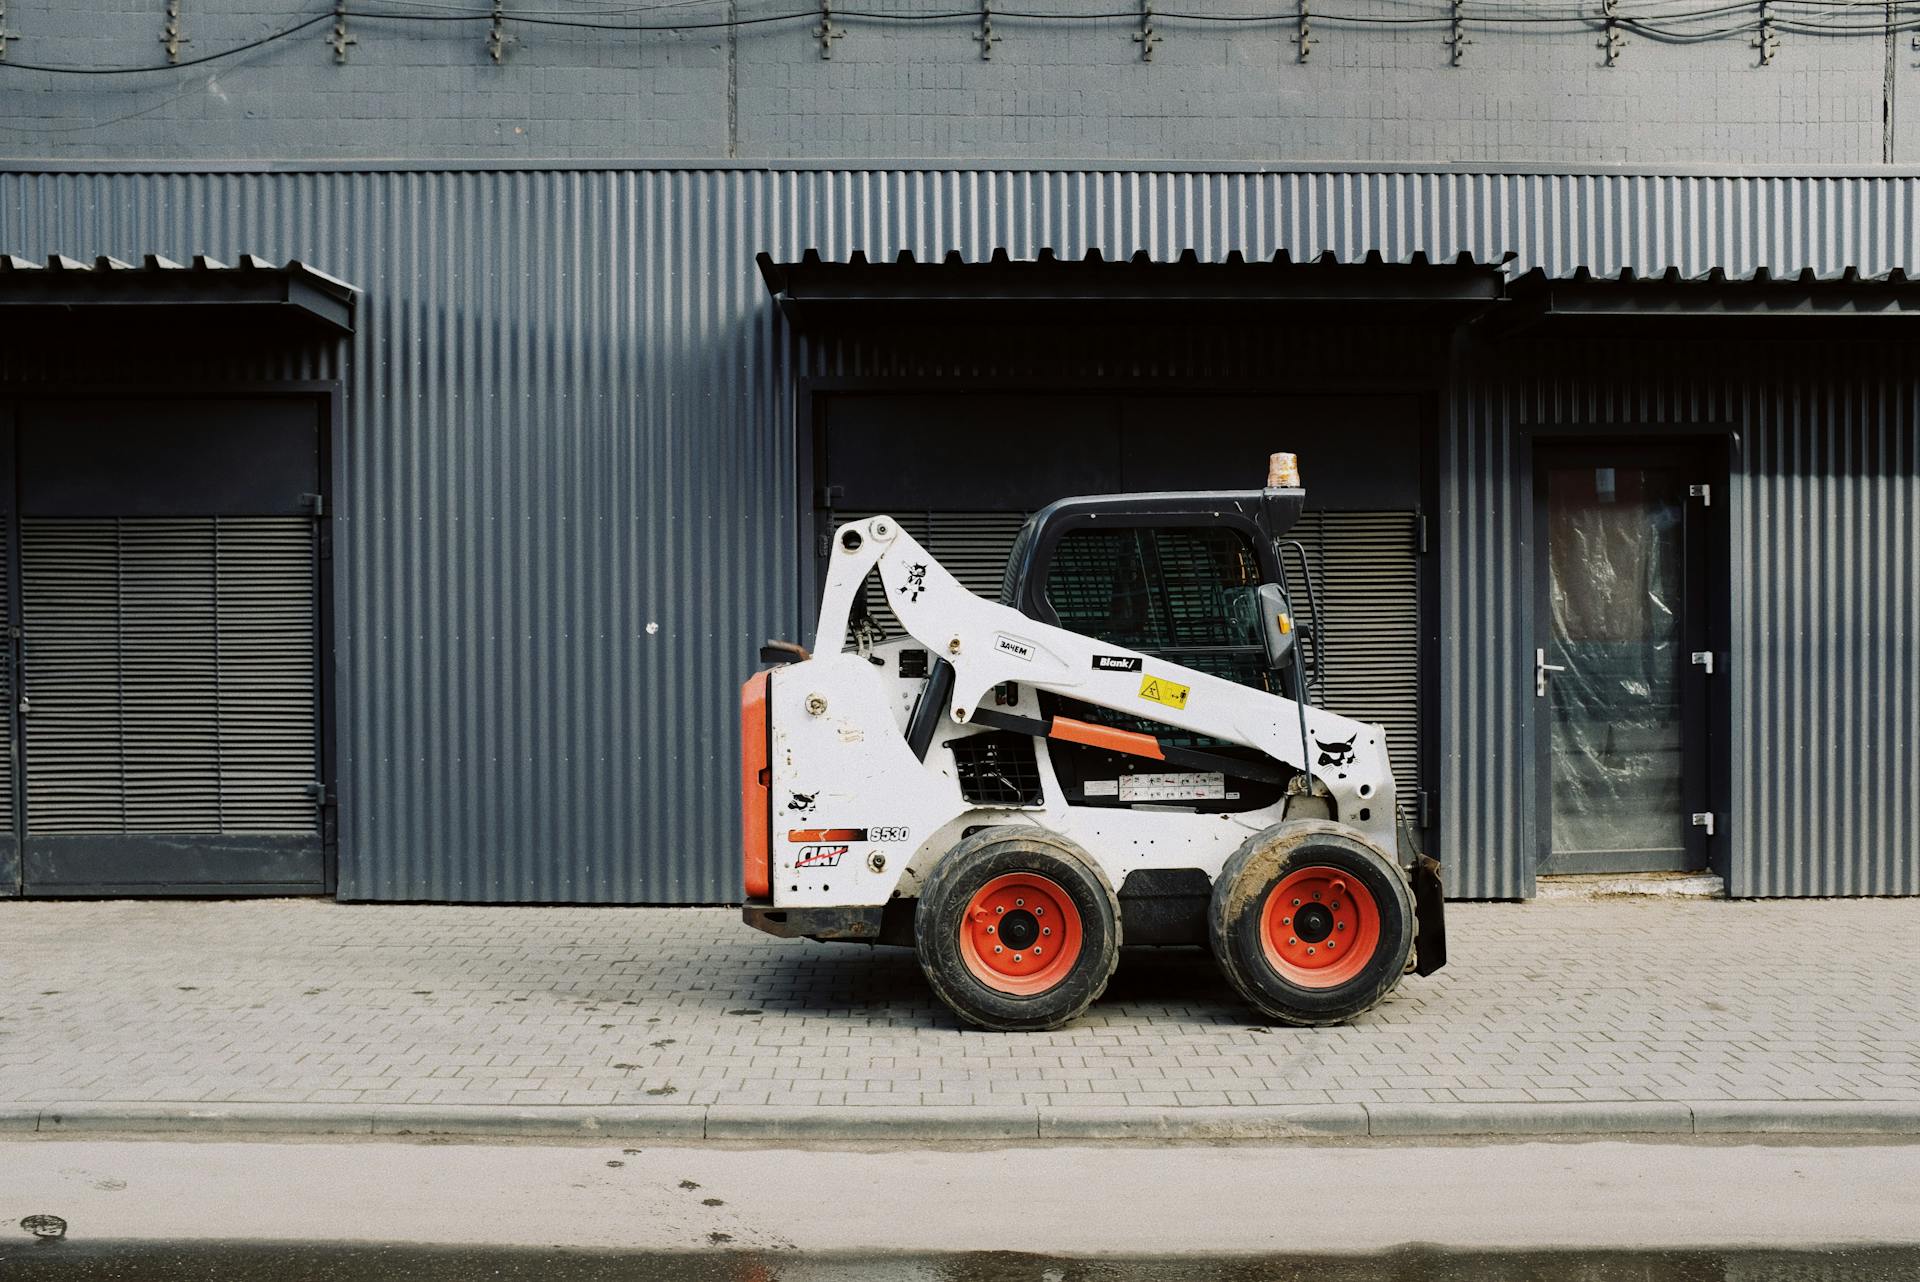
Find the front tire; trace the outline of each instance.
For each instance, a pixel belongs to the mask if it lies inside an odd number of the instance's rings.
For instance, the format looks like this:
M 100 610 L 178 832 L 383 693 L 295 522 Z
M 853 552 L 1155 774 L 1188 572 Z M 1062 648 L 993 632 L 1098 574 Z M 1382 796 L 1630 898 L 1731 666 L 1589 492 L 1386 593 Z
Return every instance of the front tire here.
M 996 827 L 973 834 L 941 859 L 921 889 L 914 925 L 918 959 L 933 991 L 966 1022 L 995 1031 L 1041 1031 L 1057 1028 L 1079 1016 L 1104 990 L 1116 966 L 1120 940 L 1119 907 L 1113 891 L 1078 846 L 1055 834 L 1034 828 Z
M 1371 1008 L 1391 991 L 1405 971 L 1415 938 L 1415 910 L 1407 879 L 1395 862 L 1351 830 L 1330 821 L 1313 820 L 1279 824 L 1248 839 L 1228 862 L 1214 885 L 1209 914 L 1209 939 L 1221 971 L 1246 1000 L 1266 1017 L 1287 1024 L 1308 1026 L 1341 1023 Z

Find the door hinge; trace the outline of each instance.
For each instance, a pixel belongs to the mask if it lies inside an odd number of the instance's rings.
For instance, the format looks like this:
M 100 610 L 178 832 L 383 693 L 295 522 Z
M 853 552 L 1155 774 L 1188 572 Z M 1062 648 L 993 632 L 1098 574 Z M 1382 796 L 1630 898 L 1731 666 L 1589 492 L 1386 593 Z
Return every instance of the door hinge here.
M 1689 484 L 1688 491 L 1690 497 L 1700 499 L 1703 506 L 1710 507 L 1712 501 L 1711 488 L 1710 484 L 1702 483 Z
M 319 781 L 315 781 L 308 784 L 306 789 L 311 800 L 317 807 L 323 807 L 331 803 L 328 785 Z
M 838 506 L 840 500 L 844 494 L 844 486 L 830 484 L 818 487 L 816 493 L 816 507 L 830 510 Z
M 325 516 L 325 506 L 324 495 L 317 493 L 305 493 L 300 496 L 300 506 L 317 519 Z
M 1423 789 L 1416 792 L 1417 804 L 1417 825 L 1424 830 L 1432 826 L 1432 818 L 1431 793 Z
M 1715 670 L 1714 654 L 1710 651 L 1691 651 L 1690 660 L 1693 665 L 1704 668 L 1705 675 L 1712 676 Z
M 1426 513 L 1416 513 L 1416 536 L 1417 544 L 1416 555 L 1426 555 L 1429 549 L 1428 530 L 1428 521 Z
M 1704 828 L 1706 835 L 1710 838 L 1715 835 L 1715 815 L 1711 812 L 1693 812 L 1691 816 L 1691 826 Z

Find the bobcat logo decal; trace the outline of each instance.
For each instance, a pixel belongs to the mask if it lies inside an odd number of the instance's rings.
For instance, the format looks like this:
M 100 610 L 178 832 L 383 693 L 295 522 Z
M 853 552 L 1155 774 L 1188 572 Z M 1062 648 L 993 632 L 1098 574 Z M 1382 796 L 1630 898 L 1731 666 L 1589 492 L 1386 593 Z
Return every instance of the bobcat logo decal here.
M 926 587 L 925 581 L 928 567 L 925 563 L 911 563 L 907 568 L 907 576 L 902 588 L 903 593 L 907 594 L 910 602 L 916 602 Z
M 1339 773 L 1339 777 L 1345 778 L 1345 767 L 1353 761 L 1356 755 L 1354 748 L 1357 739 L 1357 735 L 1344 742 L 1328 743 L 1314 739 L 1315 745 L 1319 749 L 1318 764 L 1334 768 Z

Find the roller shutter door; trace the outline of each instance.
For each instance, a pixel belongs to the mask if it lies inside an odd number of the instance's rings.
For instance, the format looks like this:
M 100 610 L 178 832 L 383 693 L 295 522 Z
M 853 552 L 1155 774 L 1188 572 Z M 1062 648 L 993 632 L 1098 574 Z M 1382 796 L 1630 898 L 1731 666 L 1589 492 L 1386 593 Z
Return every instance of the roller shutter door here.
M 21 724 L 21 884 L 26 894 L 175 893 L 281 893 L 325 890 L 321 673 L 318 405 L 308 397 L 223 401 L 50 401 L 23 405 L 18 449 Z
M 1308 512 L 1304 514 L 1289 536 L 1303 544 L 1324 631 L 1317 641 L 1321 663 L 1312 696 L 1329 710 L 1386 728 L 1399 801 L 1408 816 L 1417 818 L 1416 798 L 1424 785 L 1419 772 L 1419 670 L 1418 517 L 1412 512 Z M 1289 576 L 1297 607 L 1304 610 L 1296 556 L 1288 555 Z
M 27 519 L 21 527 L 26 686 L 31 698 L 26 757 L 27 835 L 318 834 L 313 788 L 318 772 L 314 535 L 311 522 L 297 517 Z

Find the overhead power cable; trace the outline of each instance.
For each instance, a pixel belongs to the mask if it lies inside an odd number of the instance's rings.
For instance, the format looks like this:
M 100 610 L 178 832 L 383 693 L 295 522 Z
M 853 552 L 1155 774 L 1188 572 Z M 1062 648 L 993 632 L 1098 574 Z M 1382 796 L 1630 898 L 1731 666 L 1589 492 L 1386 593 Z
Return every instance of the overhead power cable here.
M 0 69 L 80 76 L 120 76 L 181 70 L 243 55 L 287 40 L 335 18 L 403 24 L 487 22 L 600 32 L 671 33 L 748 29 L 820 19 L 819 7 L 787 9 L 766 13 L 660 17 L 691 9 L 719 9 L 719 0 L 668 0 L 664 3 L 572 9 L 547 8 L 503 13 L 434 0 L 395 0 L 391 6 L 328 8 L 249 41 L 176 62 L 113 67 L 48 64 L 5 58 Z M 1551 27 L 1596 31 L 1612 28 L 1662 43 L 1691 44 L 1727 39 L 1759 30 L 1764 21 L 1755 0 L 1685 5 L 1656 0 L 1614 5 L 1611 17 L 1577 0 L 1545 0 L 1537 4 L 1504 0 L 1469 3 L 1457 14 L 1446 0 L 1436 0 L 1432 12 L 1374 13 L 1315 7 L 1312 16 L 1316 23 L 1360 27 L 1434 28 L 1460 24 L 1480 29 Z M 1770 23 L 1779 32 L 1813 36 L 1880 37 L 1920 29 L 1920 0 L 1774 0 Z M 836 22 L 931 25 L 979 21 L 980 9 L 835 9 L 831 13 Z M 1155 9 L 1155 22 L 1203 25 L 1291 25 L 1301 20 L 1298 4 L 1282 9 L 1243 13 Z M 994 21 L 1070 24 L 1140 21 L 1138 9 L 1057 11 L 993 8 Z M 1885 16 L 1874 22 L 1845 21 L 1877 11 Z

